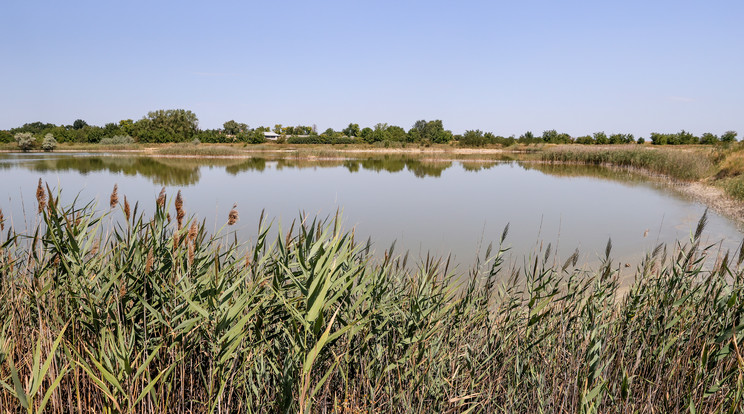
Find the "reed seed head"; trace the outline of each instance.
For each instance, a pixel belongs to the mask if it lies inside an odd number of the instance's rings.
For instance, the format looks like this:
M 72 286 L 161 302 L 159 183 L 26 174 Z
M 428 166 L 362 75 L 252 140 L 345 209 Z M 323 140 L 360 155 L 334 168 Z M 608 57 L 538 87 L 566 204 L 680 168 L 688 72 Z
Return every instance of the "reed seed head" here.
M 3 213 L 1 208 L 0 210 L 0 231 L 4 231 L 4 218 Z
M 36 192 L 36 196 L 38 204 L 38 213 L 41 214 L 46 206 L 47 202 L 47 197 L 42 184 L 42 179 L 40 178 L 38 182 L 37 190 Z
M 166 190 L 163 186 L 156 201 L 157 205 L 160 207 L 164 207 L 165 203 L 166 194 Z
M 124 198 L 124 211 L 126 218 L 127 221 L 129 221 L 131 216 L 130 204 L 129 204 L 126 195 Z
M 193 243 L 189 242 L 188 243 L 188 265 L 191 266 L 193 265 L 195 252 L 195 247 Z
M 239 219 L 238 213 L 236 209 L 238 204 L 234 204 L 233 208 L 232 209 L 229 213 L 228 220 L 228 225 L 234 225 Z
M 115 208 L 118 204 L 119 199 L 118 198 L 118 186 L 119 185 L 115 184 L 111 195 L 110 198 L 110 207 L 111 209 Z
M 193 242 L 194 242 L 198 234 L 198 226 L 196 222 L 197 221 L 193 221 L 190 227 L 188 234 L 188 239 Z
M 183 221 L 183 219 L 185 216 L 185 212 L 183 208 L 183 200 L 181 195 L 181 191 L 179 189 L 175 202 L 175 206 L 177 214 L 176 216 L 177 220 L 177 226 L 179 231 L 182 227 Z

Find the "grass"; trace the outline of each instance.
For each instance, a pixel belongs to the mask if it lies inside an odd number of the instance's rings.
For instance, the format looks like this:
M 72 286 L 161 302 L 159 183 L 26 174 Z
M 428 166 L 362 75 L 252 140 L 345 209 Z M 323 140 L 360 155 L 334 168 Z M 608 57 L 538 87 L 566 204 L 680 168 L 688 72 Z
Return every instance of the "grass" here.
M 246 152 L 232 146 L 214 145 L 202 144 L 198 145 L 185 144 L 181 145 L 171 145 L 160 148 L 155 152 L 158 154 L 163 155 L 207 156 L 232 156 L 244 154 Z
M 675 179 L 690 181 L 698 180 L 712 176 L 717 168 L 710 154 L 702 149 L 683 149 L 649 148 L 632 145 L 623 147 L 605 147 L 565 146 L 545 150 L 541 155 L 541 160 L 552 163 L 569 163 L 603 165 L 610 165 L 640 169 L 659 174 L 663 174 Z
M 145 217 L 121 195 L 112 193 L 110 210 L 98 214 L 93 205 L 63 207 L 39 183 L 37 228 L 22 235 L 0 224 L 4 234 L 0 242 L 0 406 L 6 412 L 138 412 L 580 412 L 742 412 L 744 361 L 741 355 L 744 306 L 743 251 L 705 265 L 708 248 L 699 244 L 705 221 L 704 215 L 692 240 L 669 251 L 661 245 L 646 257 L 627 293 L 621 295 L 609 242 L 604 262 L 595 272 L 576 269 L 576 256 L 555 267 L 549 247 L 537 257 L 526 258 L 524 268 L 503 268 L 507 227 L 498 246 L 487 251 L 468 273 L 452 273 L 446 260 L 426 259 L 413 266 L 394 253 L 394 244 L 379 261 L 370 259 L 369 246 L 337 226 L 338 218 L 324 223 L 304 218 L 287 230 L 260 223 L 255 243 L 241 245 L 229 231 L 210 237 L 196 220 L 183 217 L 184 200 L 177 196 L 174 209 L 164 193 L 157 199 L 154 217 Z M 238 220 L 237 211 L 230 211 L 229 221 Z

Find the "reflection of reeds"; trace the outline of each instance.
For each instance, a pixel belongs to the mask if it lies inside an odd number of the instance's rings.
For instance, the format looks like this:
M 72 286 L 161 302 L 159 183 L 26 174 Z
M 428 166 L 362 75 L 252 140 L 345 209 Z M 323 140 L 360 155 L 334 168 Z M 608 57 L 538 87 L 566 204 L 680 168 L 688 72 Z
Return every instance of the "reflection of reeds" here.
M 365 244 L 358 245 L 334 222 L 300 219 L 288 234 L 260 226 L 254 244 L 241 246 L 220 235 L 210 238 L 190 222 L 187 250 L 171 248 L 182 235 L 167 223 L 162 208 L 151 219 L 135 215 L 127 232 L 101 230 L 99 225 L 106 222 L 90 207 L 61 207 L 51 202 L 32 238 L 12 233 L 0 241 L 0 405 L 7 412 L 66 412 L 73 411 L 145 413 L 268 412 L 676 412 L 742 412 L 744 280 L 741 258 L 724 256 L 711 269 L 701 259 L 713 251 L 701 244 L 704 218 L 686 245 L 679 245 L 668 260 L 661 245 L 639 266 L 634 283 L 622 294 L 609 242 L 597 271 L 577 270 L 578 250 L 558 268 L 548 252 L 526 260 L 524 268 L 503 268 L 506 248 L 490 247 L 469 273 L 448 271 L 446 261 L 427 258 L 411 269 L 389 248 L 384 261 L 369 259 Z

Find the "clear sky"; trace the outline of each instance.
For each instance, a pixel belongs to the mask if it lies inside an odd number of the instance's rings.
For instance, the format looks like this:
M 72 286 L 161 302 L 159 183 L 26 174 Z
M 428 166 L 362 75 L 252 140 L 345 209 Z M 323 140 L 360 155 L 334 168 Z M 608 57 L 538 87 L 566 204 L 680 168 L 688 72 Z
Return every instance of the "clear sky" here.
M 202 128 L 217 128 L 230 118 L 254 126 L 317 124 L 319 130 L 344 128 L 350 121 L 369 127 L 381 121 L 409 128 L 418 119 L 439 119 L 456 134 L 475 128 L 505 136 L 554 129 L 576 136 L 597 131 L 630 133 L 647 138 L 650 132 L 674 132 L 684 129 L 697 134 L 708 131 L 719 134 L 732 129 L 744 134 L 744 5 L 743 1 L 546 1 L 401 1 L 38 1 L 4 0 L 0 6 L 0 128 L 5 129 L 36 121 L 69 124 L 79 118 L 96 125 L 143 117 L 149 110 L 183 108 L 196 112 Z

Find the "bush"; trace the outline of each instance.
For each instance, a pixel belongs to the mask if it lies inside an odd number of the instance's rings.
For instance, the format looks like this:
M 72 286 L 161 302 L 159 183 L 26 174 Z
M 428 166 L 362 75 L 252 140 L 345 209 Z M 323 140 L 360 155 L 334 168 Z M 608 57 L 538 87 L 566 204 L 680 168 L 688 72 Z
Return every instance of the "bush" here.
M 25 152 L 33 148 L 36 142 L 36 138 L 32 134 L 28 132 L 23 132 L 17 133 L 14 137 L 20 149 Z
M 135 140 L 131 136 L 125 135 L 116 135 L 116 136 L 104 138 L 100 140 L 99 145 L 130 145 L 135 143 Z
M 190 143 L 195 146 L 202 144 L 201 143 L 201 141 L 197 138 L 196 138 Z
M 51 133 L 47 133 L 44 138 L 41 145 L 43 150 L 47 152 L 50 152 L 56 149 L 58 143 Z

